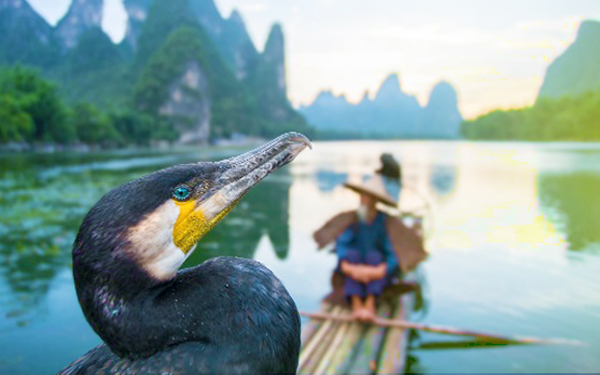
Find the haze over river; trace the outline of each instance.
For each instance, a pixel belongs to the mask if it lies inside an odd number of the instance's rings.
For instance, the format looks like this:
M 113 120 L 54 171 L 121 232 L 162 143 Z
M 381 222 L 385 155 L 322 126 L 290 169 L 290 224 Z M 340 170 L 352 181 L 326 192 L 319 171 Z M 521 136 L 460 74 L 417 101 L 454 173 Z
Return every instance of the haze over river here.
M 185 265 L 190 267 L 218 254 L 252 257 L 265 263 L 284 282 L 301 310 L 317 310 L 321 297 L 329 291 L 329 276 L 336 263 L 335 254 L 317 251 L 311 236 L 313 231 L 335 213 L 357 206 L 358 196 L 340 186 L 348 178 L 370 173 L 379 166 L 379 154 L 390 151 L 401 161 L 403 174 L 402 208 L 424 213 L 430 257 L 418 271 L 425 282 L 426 309 L 415 315 L 421 322 L 491 332 L 548 338 L 560 337 L 583 341 L 584 346 L 471 346 L 461 338 L 420 332 L 412 338 L 409 362 L 411 372 L 600 372 L 600 143 L 504 143 L 437 141 L 356 142 L 315 142 L 314 149 L 303 152 L 294 163 L 272 175 L 250 192 L 220 225 L 204 239 Z M 97 200 L 110 189 L 133 178 L 173 164 L 224 158 L 243 150 L 190 148 L 165 151 L 120 151 L 80 154 L 0 154 L 0 374 L 49 374 L 59 370 L 101 342 L 84 319 L 76 298 L 71 271 L 71 246 L 82 218 Z

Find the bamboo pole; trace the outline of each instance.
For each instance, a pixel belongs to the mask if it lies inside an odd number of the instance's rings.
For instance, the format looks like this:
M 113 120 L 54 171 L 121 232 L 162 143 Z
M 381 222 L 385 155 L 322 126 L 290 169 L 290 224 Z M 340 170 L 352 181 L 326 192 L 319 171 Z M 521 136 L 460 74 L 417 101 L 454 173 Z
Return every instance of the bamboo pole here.
M 303 350 L 306 345 L 311 339 L 321 326 L 324 320 L 310 319 L 303 327 L 301 333 L 301 350 Z M 327 302 L 323 302 L 321 305 L 321 311 L 325 312 L 329 312 L 333 309 L 333 305 Z
M 365 374 L 373 372 L 373 365 L 377 365 L 372 361 L 377 359 L 378 353 L 381 347 L 385 333 L 385 328 L 374 325 L 369 325 L 361 324 L 367 327 L 364 337 L 358 346 L 356 355 L 350 366 L 344 371 L 348 373 L 358 373 Z M 388 303 L 384 303 L 379 306 L 377 315 L 388 319 L 394 307 Z
M 308 360 L 312 357 L 319 344 L 323 341 L 323 339 L 329 331 L 333 328 L 334 324 L 334 320 L 328 320 L 324 322 L 305 345 L 303 350 L 301 351 L 299 359 L 299 371 L 303 373 L 303 370 L 307 365 Z M 325 313 L 333 317 L 338 317 L 338 316 L 342 310 L 342 306 L 337 306 L 329 313 Z
M 302 373 L 310 374 L 314 374 L 317 368 L 320 364 L 322 359 L 326 353 L 333 341 L 342 324 L 348 324 L 346 323 L 336 322 L 329 332 L 324 336 L 322 341 L 318 345 L 312 355 L 307 359 L 305 367 L 301 369 Z
M 331 328 L 323 337 L 323 339 L 319 343 L 313 353 L 307 361 L 305 367 L 301 370 L 305 373 L 314 374 L 316 370 L 321 363 L 328 350 L 331 346 L 334 340 L 342 325 L 348 323 L 336 322 Z M 340 314 L 344 314 L 343 310 Z
M 330 365 L 326 368 L 325 373 L 348 373 L 346 369 L 352 361 L 355 348 L 360 340 L 363 336 L 366 330 L 364 324 L 357 322 L 352 322 L 350 326 L 341 344 L 330 361 Z
M 388 329 L 382 346 L 382 350 L 379 361 L 379 365 L 376 372 L 379 374 L 404 373 L 406 361 L 406 349 L 408 345 L 408 329 L 394 327 Z M 395 319 L 402 319 L 406 318 L 410 303 L 409 296 L 407 294 L 401 298 L 396 310 L 392 316 Z
M 349 328 L 351 323 L 347 322 L 342 324 L 336 333 L 331 343 L 328 347 L 320 361 L 319 364 L 313 372 L 315 374 L 324 374 L 331 363 L 331 361 L 342 342 Z
M 544 339 L 532 337 L 506 336 L 460 329 L 451 327 L 430 325 L 414 323 L 398 319 L 387 319 L 376 317 L 371 324 L 382 327 L 411 328 L 435 333 L 455 335 L 473 336 L 481 340 L 485 339 L 499 341 L 519 342 L 525 344 L 547 344 L 570 345 L 583 345 L 581 341 L 560 338 L 552 339 Z M 339 322 L 346 322 L 355 320 L 350 316 L 333 316 L 332 314 L 317 312 L 318 313 L 300 312 L 301 315 L 316 319 L 333 320 Z

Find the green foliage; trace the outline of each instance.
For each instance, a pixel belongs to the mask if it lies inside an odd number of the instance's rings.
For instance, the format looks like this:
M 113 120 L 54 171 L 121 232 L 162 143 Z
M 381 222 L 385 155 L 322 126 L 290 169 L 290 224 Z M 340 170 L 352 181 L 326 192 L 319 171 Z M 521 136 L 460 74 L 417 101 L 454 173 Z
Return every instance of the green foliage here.
M 143 66 L 174 31 L 180 27 L 190 26 L 193 27 L 198 27 L 198 23 L 189 5 L 188 0 L 154 0 L 150 7 L 147 18 L 143 24 L 141 33 L 138 42 L 138 48 L 136 56 L 136 66 Z
M 160 109 L 169 99 L 170 87 L 180 79 L 191 64 L 196 64 L 202 74 L 207 81 L 208 92 L 201 92 L 201 88 L 193 88 L 182 85 L 186 94 L 196 98 L 199 103 L 205 95 L 210 98 L 211 114 L 211 127 L 217 131 L 216 136 L 226 136 L 234 132 L 238 132 L 246 134 L 259 134 L 260 126 L 256 106 L 246 88 L 236 81 L 232 74 L 224 64 L 199 25 L 179 27 L 170 35 L 152 57 L 141 74 L 133 94 L 136 108 L 152 116 L 157 121 L 171 124 L 173 131 L 180 131 L 185 129 L 186 119 L 166 116 L 160 113 Z
M 187 64 L 194 61 L 202 65 L 206 65 L 204 54 L 197 38 L 196 30 L 188 27 L 181 27 L 171 34 L 164 44 L 150 60 L 143 71 L 137 84 L 134 90 L 134 102 L 139 109 L 154 116 L 159 115 L 159 109 L 169 98 L 169 86 L 183 75 Z
M 28 130 L 24 130 L 22 138 L 36 141 L 66 143 L 74 140 L 75 136 L 73 129 L 69 127 L 65 120 L 65 109 L 57 93 L 56 86 L 40 78 L 34 71 L 21 68 L 0 70 L 0 95 L 12 98 L 4 100 L 12 101 L 23 112 L 27 113 L 33 123 L 33 131 L 30 136 Z
M 564 95 L 575 95 L 584 93 L 590 90 L 594 90 L 600 86 L 600 22 L 588 20 L 581 23 L 576 40 L 568 47 L 566 51 L 554 60 L 548 68 L 544 80 L 543 85 L 541 86 L 538 98 L 558 98 Z
M 565 96 L 558 99 L 540 99 L 534 106 L 522 109 L 505 111 L 497 110 L 480 117 L 474 120 L 464 121 L 461 126 L 462 135 L 469 139 L 492 140 L 562 141 L 585 141 L 600 140 L 600 91 L 591 91 L 575 96 Z
M 61 63 L 48 71 L 47 75 L 60 84 L 60 95 L 69 103 L 74 103 L 85 101 L 93 103 L 105 109 L 117 108 L 126 105 L 133 79 L 126 53 L 113 43 L 100 28 L 94 28 L 83 33 L 79 38 L 77 45 L 67 52 Z
M 0 98 L 0 143 L 13 142 L 20 142 L 30 140 L 33 132 L 33 122 L 30 115 L 24 111 L 14 97 L 7 95 L 2 95 Z
M 69 116 L 69 122 L 72 128 L 77 130 L 77 134 L 80 141 L 89 144 L 115 145 L 122 139 L 108 116 L 101 112 L 94 106 L 88 103 L 78 103 L 73 107 Z
M 186 0 L 155 0 L 150 9 L 139 39 L 139 47 L 135 63 L 143 66 L 142 72 L 133 91 L 133 100 L 136 108 L 152 116 L 158 122 L 170 124 L 172 131 L 179 132 L 186 129 L 186 118 L 176 118 L 159 114 L 159 110 L 169 99 L 169 90 L 182 76 L 191 63 L 196 63 L 208 81 L 208 87 L 211 111 L 211 137 L 227 137 L 234 133 L 239 133 L 265 137 L 272 137 L 291 130 L 312 133 L 312 129 L 308 127 L 303 118 L 290 107 L 284 95 L 273 93 L 263 87 L 277 87 L 277 82 L 271 82 L 276 76 L 274 67 L 266 63 L 257 69 L 263 67 L 246 82 L 238 82 L 219 54 L 213 43 L 195 17 Z M 203 92 L 182 86 L 192 96 L 197 94 L 200 102 Z M 146 64 L 141 63 L 148 60 Z
M 116 130 L 121 136 L 123 141 L 128 144 L 132 144 L 149 145 L 156 132 L 156 125 L 153 119 L 149 116 L 128 109 L 110 114 L 110 118 Z
M 86 143 L 107 146 L 114 146 L 126 144 L 137 144 L 148 145 L 152 139 L 160 139 L 175 140 L 177 135 L 167 130 L 166 124 L 154 121 L 151 117 L 128 109 L 105 113 L 92 104 L 81 102 L 68 109 L 62 102 L 55 86 L 39 77 L 35 71 L 21 68 L 0 69 L 0 143 L 15 142 L 38 142 L 64 144 L 70 144 L 78 141 Z
M 284 95 L 264 89 L 263 84 L 276 85 L 271 65 L 262 65 L 254 85 L 247 81 L 238 81 L 215 47 L 216 35 L 209 36 L 199 22 L 197 15 L 190 6 L 190 0 L 141 0 L 150 5 L 147 18 L 142 24 L 134 53 L 126 42 L 116 47 L 100 28 L 91 28 L 81 34 L 76 45 L 70 49 L 62 49 L 53 34 L 52 28 L 32 10 L 26 10 L 19 15 L 0 11 L 0 31 L 17 37 L 0 37 L 0 118 L 3 122 L 0 137 L 0 143 L 16 141 L 68 144 L 79 142 L 109 146 L 132 144 L 148 145 L 157 140 L 177 141 L 184 132 L 210 116 L 210 136 L 214 138 L 227 137 L 235 133 L 266 137 L 270 137 L 292 130 L 312 134 L 303 118 L 292 109 Z M 200 87 L 188 87 L 183 76 L 191 66 L 197 67 L 202 77 Z M 185 103 L 170 111 L 161 110 L 169 101 L 174 86 L 185 98 Z M 58 87 L 43 79 L 35 72 L 22 68 L 5 68 L 3 64 L 25 64 L 39 66 L 43 77 L 57 83 Z M 229 31 L 242 39 L 230 40 L 232 44 L 247 42 L 256 55 L 242 25 L 239 29 Z

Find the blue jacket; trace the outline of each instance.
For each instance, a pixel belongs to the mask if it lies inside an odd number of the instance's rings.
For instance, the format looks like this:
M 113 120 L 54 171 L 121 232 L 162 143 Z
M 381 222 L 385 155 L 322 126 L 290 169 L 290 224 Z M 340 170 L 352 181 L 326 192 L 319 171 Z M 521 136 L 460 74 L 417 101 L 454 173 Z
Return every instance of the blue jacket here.
M 336 251 L 340 261 L 345 259 L 347 252 L 352 249 L 360 251 L 363 257 L 370 251 L 377 251 L 381 252 L 387 265 L 387 275 L 397 272 L 399 265 L 398 260 L 389 236 L 387 232 L 386 221 L 386 215 L 379 211 L 374 220 L 369 224 L 361 222 L 355 223 L 346 228 L 336 240 Z

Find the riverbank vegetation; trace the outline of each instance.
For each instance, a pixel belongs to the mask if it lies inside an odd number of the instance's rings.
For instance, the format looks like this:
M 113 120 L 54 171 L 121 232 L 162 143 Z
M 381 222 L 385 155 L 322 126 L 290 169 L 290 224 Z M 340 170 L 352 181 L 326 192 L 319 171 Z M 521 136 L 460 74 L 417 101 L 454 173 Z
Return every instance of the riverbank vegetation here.
M 165 116 L 155 110 L 159 105 L 155 102 L 150 101 L 152 110 L 147 110 L 139 103 L 143 97 L 158 92 L 164 95 L 164 91 L 151 86 L 154 81 L 145 80 L 147 75 L 142 75 L 141 83 L 135 87 L 132 104 L 121 104 L 117 101 L 111 105 L 100 106 L 84 99 L 80 101 L 65 99 L 65 94 L 58 85 L 44 78 L 36 70 L 17 66 L 0 68 L 0 146 L 10 144 L 28 148 L 37 145 L 54 145 L 69 146 L 85 144 L 103 148 L 112 148 L 132 145 L 146 146 L 160 142 L 176 142 L 179 138 L 182 128 L 181 119 L 174 116 Z M 230 137 L 237 132 L 251 136 L 269 138 L 277 135 L 284 131 L 297 130 L 314 137 L 314 133 L 298 115 L 298 120 L 287 123 L 270 123 L 262 116 L 254 112 L 243 92 L 234 90 L 235 85 L 231 83 L 229 92 L 214 92 L 213 138 Z M 168 86 L 163 81 L 161 86 Z M 214 86 L 220 88 L 223 84 Z
M 0 69 L 0 143 L 51 144 L 69 145 L 80 143 L 91 144 L 106 147 L 114 147 L 130 144 L 147 145 L 154 139 L 172 140 L 176 134 L 165 130 L 166 126 L 162 126 L 149 116 L 127 109 L 105 111 L 88 102 L 80 102 L 70 105 L 66 104 L 61 98 L 56 85 L 41 78 L 34 70 L 16 67 L 8 69 Z
M 600 89 L 573 96 L 564 96 L 558 99 L 540 98 L 533 106 L 521 109 L 509 110 L 497 110 L 472 120 L 464 121 L 461 125 L 461 133 L 465 138 L 473 140 L 515 140 L 538 141 L 600 141 Z

